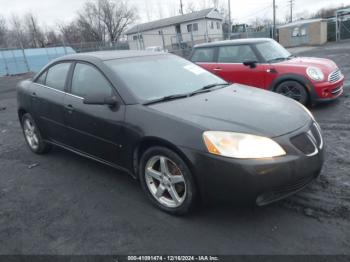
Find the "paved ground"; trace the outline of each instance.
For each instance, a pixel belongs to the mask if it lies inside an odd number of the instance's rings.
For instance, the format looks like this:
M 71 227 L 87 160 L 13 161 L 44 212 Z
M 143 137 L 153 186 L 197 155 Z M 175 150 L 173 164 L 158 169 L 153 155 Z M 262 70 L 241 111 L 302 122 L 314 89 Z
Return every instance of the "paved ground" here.
M 299 194 L 285 201 L 263 208 L 239 208 L 230 206 L 210 207 L 202 208 L 190 216 L 182 218 L 172 217 L 159 211 L 148 203 L 137 183 L 129 177 L 110 168 L 59 149 L 54 149 L 50 155 L 38 156 L 30 153 L 25 144 L 16 116 L 15 85 L 22 77 L 8 77 L 0 80 L 0 254 L 159 254 L 169 253 L 198 254 L 350 254 L 350 100 L 349 96 L 350 82 L 346 83 L 345 95 L 334 103 L 318 106 L 312 110 L 324 131 L 327 148 L 326 165 L 319 180 Z M 312 55 L 332 58 L 339 64 L 346 76 L 350 80 L 350 43 L 346 43 L 308 50 L 303 55 Z

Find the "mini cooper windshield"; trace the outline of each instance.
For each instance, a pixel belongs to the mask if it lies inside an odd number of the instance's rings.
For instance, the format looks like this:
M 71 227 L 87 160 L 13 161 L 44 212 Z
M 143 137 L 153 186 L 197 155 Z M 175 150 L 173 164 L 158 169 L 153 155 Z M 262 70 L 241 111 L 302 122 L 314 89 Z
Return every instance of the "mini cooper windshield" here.
M 110 60 L 105 62 L 121 79 L 124 83 L 141 102 L 146 103 L 161 101 L 165 101 L 180 98 L 184 98 L 205 91 L 209 91 L 215 88 L 226 87 L 228 83 L 198 66 L 184 59 L 175 56 L 159 55 L 149 59 L 145 57 L 137 58 L 124 59 L 122 64 L 117 60 Z
M 263 58 L 269 63 L 278 62 L 291 58 L 292 56 L 287 50 L 278 43 L 274 41 L 266 41 L 268 42 L 264 42 L 256 44 L 256 47 L 260 53 Z

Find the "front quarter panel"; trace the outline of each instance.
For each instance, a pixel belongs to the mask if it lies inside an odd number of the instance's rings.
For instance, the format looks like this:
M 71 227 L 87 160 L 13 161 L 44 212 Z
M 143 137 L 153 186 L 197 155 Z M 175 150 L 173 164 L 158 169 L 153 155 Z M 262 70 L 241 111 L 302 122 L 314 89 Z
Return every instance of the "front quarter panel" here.
M 31 113 L 31 102 L 32 96 L 31 98 L 32 86 L 32 82 L 29 78 L 28 80 L 21 81 L 17 86 L 17 101 L 18 113 L 28 112 Z
M 149 107 L 141 105 L 130 105 L 126 107 L 124 137 L 127 144 L 123 145 L 128 156 L 133 156 L 138 147 L 144 140 L 151 139 L 154 141 L 159 141 L 160 144 L 167 144 L 179 150 L 180 147 L 184 147 L 202 151 L 206 150 L 202 137 L 203 130 L 200 126 L 196 126 L 193 124 L 159 112 Z M 130 161 L 127 165 L 129 169 L 134 165 Z

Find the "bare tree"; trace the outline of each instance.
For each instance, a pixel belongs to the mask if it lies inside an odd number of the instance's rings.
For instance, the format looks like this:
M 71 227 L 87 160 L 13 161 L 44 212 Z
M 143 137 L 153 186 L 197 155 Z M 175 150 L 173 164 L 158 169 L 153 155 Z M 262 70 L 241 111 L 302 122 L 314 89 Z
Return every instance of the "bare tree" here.
M 128 3 L 121 0 L 113 0 L 115 1 L 107 0 L 99 0 L 98 2 L 101 11 L 100 18 L 106 28 L 108 35 L 109 41 L 113 42 L 117 42 L 122 34 L 131 23 L 135 21 L 136 17 L 136 13 L 134 8 L 130 8 L 127 4 Z M 96 4 L 95 7 L 96 9 Z
M 43 32 L 38 23 L 38 21 L 35 15 L 31 13 L 27 13 L 24 19 L 25 25 L 25 29 L 28 40 L 30 46 L 36 48 L 45 46 L 45 37 Z
M 100 2 L 102 1 L 97 1 L 93 2 L 89 1 L 84 4 L 82 11 L 78 12 L 77 25 L 85 41 L 100 41 L 100 42 L 105 40 L 105 27 L 100 18 L 101 18 L 102 14 Z
M 17 15 L 13 14 L 10 20 L 11 29 L 11 34 L 9 34 L 9 39 L 11 43 L 9 44 L 16 46 L 17 44 L 18 43 L 22 49 L 23 48 L 28 47 L 28 42 L 27 38 L 23 24 L 21 20 Z
M 74 43 L 79 43 L 85 40 L 85 39 L 82 38 L 81 32 L 76 22 L 71 22 L 73 23 L 67 24 L 59 25 L 59 28 L 63 42 L 67 43 L 65 44 Z
M 8 30 L 7 27 L 6 21 L 4 17 L 0 16 L 0 47 L 2 47 L 6 45 L 6 35 Z

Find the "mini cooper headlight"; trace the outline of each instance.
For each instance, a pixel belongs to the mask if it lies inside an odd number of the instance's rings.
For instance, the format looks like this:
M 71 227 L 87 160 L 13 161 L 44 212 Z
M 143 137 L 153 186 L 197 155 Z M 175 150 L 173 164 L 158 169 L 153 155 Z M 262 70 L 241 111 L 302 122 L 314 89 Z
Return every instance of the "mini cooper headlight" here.
M 316 81 L 323 81 L 324 79 L 324 75 L 320 68 L 314 67 L 308 67 L 306 71 L 308 76 L 312 79 Z
M 270 138 L 240 133 L 227 132 L 213 131 L 208 131 L 203 133 L 203 138 L 206 146 L 209 152 L 213 154 L 222 156 L 227 157 L 243 159 L 262 158 L 269 158 L 273 157 L 282 156 L 286 154 L 283 148 L 277 143 Z

